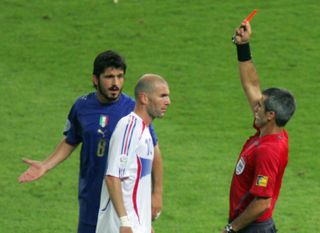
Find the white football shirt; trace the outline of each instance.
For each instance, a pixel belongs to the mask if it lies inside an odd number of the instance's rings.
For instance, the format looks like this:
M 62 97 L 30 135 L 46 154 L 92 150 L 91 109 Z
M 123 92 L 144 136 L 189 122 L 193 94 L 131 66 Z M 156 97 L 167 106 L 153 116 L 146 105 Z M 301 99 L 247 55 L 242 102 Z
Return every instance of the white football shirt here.
M 130 114 L 124 117 L 119 121 L 111 138 L 109 150 L 106 175 L 117 177 L 121 179 L 122 190 L 124 203 L 130 223 L 131 222 L 133 233 L 151 233 L 151 177 L 152 165 L 154 154 L 154 148 L 152 139 L 148 128 L 140 117 L 132 111 Z M 101 193 L 100 205 L 96 233 L 119 233 L 120 223 L 118 216 L 111 201 L 106 184 L 103 182 Z

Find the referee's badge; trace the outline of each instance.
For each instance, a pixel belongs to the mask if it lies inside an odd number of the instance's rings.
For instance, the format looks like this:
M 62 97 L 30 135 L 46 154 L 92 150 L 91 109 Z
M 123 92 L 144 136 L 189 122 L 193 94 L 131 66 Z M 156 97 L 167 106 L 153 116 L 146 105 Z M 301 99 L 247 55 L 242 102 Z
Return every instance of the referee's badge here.
M 238 162 L 236 166 L 236 175 L 239 175 L 243 173 L 245 166 L 246 163 L 244 159 L 242 158 L 244 157 L 241 157 Z

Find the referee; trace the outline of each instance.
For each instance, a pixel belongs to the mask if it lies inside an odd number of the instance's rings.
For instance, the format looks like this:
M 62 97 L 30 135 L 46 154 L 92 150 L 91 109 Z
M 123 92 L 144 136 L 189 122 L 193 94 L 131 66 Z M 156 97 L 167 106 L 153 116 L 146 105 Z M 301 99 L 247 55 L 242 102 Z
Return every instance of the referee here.
M 221 233 L 273 233 L 277 231 L 272 216 L 275 205 L 279 195 L 283 176 L 288 160 L 288 135 L 284 127 L 294 113 L 295 109 L 295 100 L 292 94 L 287 90 L 276 88 L 271 88 L 261 91 L 257 73 L 252 61 L 250 52 L 249 41 L 251 34 L 251 28 L 249 22 L 245 21 L 236 30 L 233 40 L 236 46 L 238 58 L 241 84 L 254 116 L 254 122 L 255 134 L 246 141 L 238 158 L 231 183 L 229 201 L 229 222 Z

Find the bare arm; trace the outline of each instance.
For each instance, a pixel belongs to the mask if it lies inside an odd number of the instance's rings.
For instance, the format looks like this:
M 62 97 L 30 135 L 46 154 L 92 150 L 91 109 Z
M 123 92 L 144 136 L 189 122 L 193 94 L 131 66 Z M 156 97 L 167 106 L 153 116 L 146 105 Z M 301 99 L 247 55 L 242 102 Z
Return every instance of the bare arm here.
M 121 185 L 121 180 L 117 177 L 111 176 L 107 175 L 109 176 L 105 176 L 105 180 L 110 196 L 112 202 L 117 213 L 119 217 L 126 216 L 127 214 L 124 204 L 123 199 L 123 197 Z
M 152 195 L 152 219 L 154 220 L 158 215 L 161 211 L 162 207 L 162 203 L 163 185 L 163 168 L 161 154 L 160 149 L 158 145 L 156 145 L 154 149 L 154 158 L 152 170 L 152 182 L 153 186 Z
M 256 197 L 249 205 L 242 214 L 237 217 L 231 224 L 232 226 L 234 231 L 238 231 L 242 229 L 254 221 L 266 211 L 270 207 L 272 199 L 271 197 L 269 198 Z
M 249 61 L 245 62 L 239 62 L 239 67 L 241 83 L 244 91 L 247 98 L 252 111 L 254 112 L 254 109 L 259 100 L 262 98 L 262 91 L 261 93 L 260 85 L 257 73 L 252 61 Z
M 127 216 L 127 213 L 124 205 L 123 196 L 121 185 L 121 181 L 118 177 L 110 176 L 105 176 L 105 180 L 108 190 L 112 203 L 119 217 Z M 120 233 L 132 233 L 132 229 L 129 227 L 120 227 Z
M 44 175 L 51 169 L 55 167 L 69 157 L 76 147 L 76 146 L 71 145 L 66 142 L 65 138 L 63 138 L 58 144 L 55 149 L 49 156 L 46 160 L 40 161 L 36 161 L 28 159 L 23 159 L 23 162 L 29 165 L 29 168 L 23 173 L 21 175 L 18 179 L 19 183 L 35 181 L 40 178 Z
M 262 94 L 260 86 L 259 78 L 254 65 L 251 59 L 247 61 L 245 61 L 239 62 L 239 66 L 240 78 L 243 89 L 247 97 L 250 106 L 253 112 L 258 101 L 262 98 Z M 240 27 L 236 29 L 235 35 L 236 41 L 237 46 L 241 46 L 245 44 L 249 43 L 251 34 L 251 27 L 249 23 L 247 22 L 243 22 L 240 26 Z

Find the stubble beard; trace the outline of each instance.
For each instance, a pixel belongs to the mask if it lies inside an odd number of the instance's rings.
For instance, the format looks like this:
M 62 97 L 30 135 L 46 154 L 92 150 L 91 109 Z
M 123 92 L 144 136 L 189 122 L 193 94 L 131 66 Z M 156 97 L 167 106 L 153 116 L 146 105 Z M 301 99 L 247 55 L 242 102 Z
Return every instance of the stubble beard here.
M 102 85 L 98 85 L 98 87 L 100 94 L 104 97 L 107 102 L 113 102 L 119 99 L 120 96 L 122 92 L 122 88 L 120 89 L 119 90 L 117 94 L 112 94 L 111 95 L 110 90 L 104 89 L 100 86 Z

